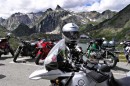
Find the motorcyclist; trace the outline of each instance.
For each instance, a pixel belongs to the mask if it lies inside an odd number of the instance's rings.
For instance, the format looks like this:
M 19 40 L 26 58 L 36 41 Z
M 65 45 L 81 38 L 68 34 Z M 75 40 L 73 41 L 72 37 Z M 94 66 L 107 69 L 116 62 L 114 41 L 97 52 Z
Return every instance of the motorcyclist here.
M 78 41 L 80 37 L 79 32 L 79 27 L 74 23 L 69 23 L 65 25 L 64 25 L 62 29 L 62 35 L 65 40 L 66 49 L 68 48 L 73 51 L 69 51 L 78 58 L 78 55 L 77 54 L 82 52 L 81 48 L 77 45 Z M 76 52 L 72 50 L 74 50 L 78 51 Z
M 64 61 L 66 61 L 68 60 L 66 59 L 71 57 L 71 55 L 70 57 L 68 53 L 72 53 L 70 54 L 73 55 L 72 57 L 76 57 L 77 59 L 81 59 L 79 57 L 79 53 L 83 52 L 82 51 L 80 47 L 78 46 L 77 45 L 79 37 L 80 39 L 79 32 L 79 27 L 74 23 L 68 23 L 64 25 L 62 29 L 62 35 L 63 39 L 61 40 L 64 40 L 64 46 L 65 44 L 64 48 L 60 49 L 59 53 L 58 54 L 56 59 L 56 64 L 58 64 L 58 69 L 65 70 L 66 71 L 70 71 L 66 69 L 68 68 L 64 68 L 66 63 L 68 63 Z M 53 68 L 55 67 L 50 67 L 51 64 L 50 63 L 46 65 L 46 69 L 49 70 L 55 69 Z M 55 62 L 54 60 L 53 64 L 54 66 L 54 62 Z M 51 59 L 55 60 L 54 58 Z

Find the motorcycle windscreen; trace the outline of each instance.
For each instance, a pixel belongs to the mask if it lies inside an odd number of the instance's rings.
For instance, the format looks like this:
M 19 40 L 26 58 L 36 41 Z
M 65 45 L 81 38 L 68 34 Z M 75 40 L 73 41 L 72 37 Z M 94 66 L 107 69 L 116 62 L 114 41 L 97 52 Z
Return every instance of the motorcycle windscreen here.
M 45 67 L 51 69 L 49 70 L 57 69 L 59 65 L 58 66 L 58 61 L 61 61 L 59 59 L 63 58 L 64 57 L 59 57 L 59 53 L 66 51 L 65 50 L 65 40 L 63 39 L 59 41 L 51 50 L 44 61 L 44 65 Z

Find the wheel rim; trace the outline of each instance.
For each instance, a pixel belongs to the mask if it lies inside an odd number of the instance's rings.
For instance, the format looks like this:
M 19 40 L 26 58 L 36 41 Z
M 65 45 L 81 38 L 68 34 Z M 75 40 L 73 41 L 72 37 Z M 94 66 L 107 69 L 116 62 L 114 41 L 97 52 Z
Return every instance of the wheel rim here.
M 109 55 L 108 56 L 106 60 L 105 58 L 105 63 L 109 66 L 113 66 L 114 64 L 114 60 L 113 56 Z

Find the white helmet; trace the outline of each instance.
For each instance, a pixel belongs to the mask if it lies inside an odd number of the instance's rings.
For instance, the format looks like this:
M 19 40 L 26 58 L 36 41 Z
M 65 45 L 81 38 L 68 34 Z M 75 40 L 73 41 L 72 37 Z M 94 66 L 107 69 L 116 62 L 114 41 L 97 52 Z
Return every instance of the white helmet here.
M 108 46 L 108 41 L 103 41 L 103 46 Z
M 113 41 L 109 41 L 110 46 L 115 46 L 115 42 Z
M 78 40 L 80 36 L 79 35 L 79 27 L 74 23 L 68 23 L 64 25 L 62 29 L 62 31 L 63 37 L 64 37 L 66 42 L 77 42 L 77 40 Z

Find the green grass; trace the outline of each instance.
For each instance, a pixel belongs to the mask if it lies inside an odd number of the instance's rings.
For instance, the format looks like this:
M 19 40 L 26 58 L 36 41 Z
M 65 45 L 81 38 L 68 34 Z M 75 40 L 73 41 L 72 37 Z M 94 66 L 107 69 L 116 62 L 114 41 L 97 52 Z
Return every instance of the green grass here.
M 118 56 L 120 62 L 127 62 L 126 58 L 125 57 L 124 53 L 120 53 Z

